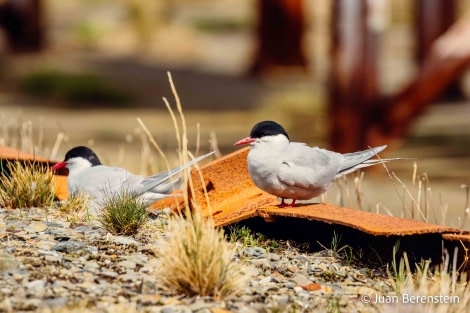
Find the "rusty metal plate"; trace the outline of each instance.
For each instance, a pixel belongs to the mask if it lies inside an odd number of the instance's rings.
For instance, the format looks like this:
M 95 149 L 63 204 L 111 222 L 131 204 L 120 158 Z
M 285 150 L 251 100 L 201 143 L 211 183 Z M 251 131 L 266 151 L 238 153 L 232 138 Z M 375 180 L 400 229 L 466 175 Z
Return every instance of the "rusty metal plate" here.
M 470 249 L 470 233 L 468 232 L 458 232 L 460 233 L 450 234 L 443 234 L 443 239 L 451 241 L 461 241 L 464 245 Z
M 299 205 L 293 208 L 279 208 L 276 206 L 265 207 L 258 210 L 260 216 L 267 217 L 272 220 L 279 216 L 288 217 L 293 217 L 319 221 L 331 224 L 337 224 L 354 228 L 363 232 L 376 236 L 400 236 L 418 234 L 443 233 L 458 232 L 458 229 L 411 220 L 368 212 L 339 207 L 329 204 L 313 204 L 309 205 Z
M 250 147 L 246 147 L 209 163 L 201 167 L 200 171 L 193 169 L 191 173 L 191 177 L 193 184 L 193 191 L 192 195 L 199 208 L 206 216 L 212 215 L 217 225 L 220 226 L 227 225 L 248 218 L 258 216 L 257 209 L 267 205 L 273 205 L 277 203 L 277 198 L 257 188 L 253 183 L 248 173 L 247 156 Z M 203 184 L 200 173 L 204 179 L 204 186 Z M 207 196 L 204 191 L 204 187 L 207 191 Z
M 0 145 L 0 158 L 3 160 L 11 160 L 32 161 L 36 161 L 42 163 L 52 164 L 56 163 L 56 162 L 49 160 L 45 158 L 28 153 L 9 147 Z

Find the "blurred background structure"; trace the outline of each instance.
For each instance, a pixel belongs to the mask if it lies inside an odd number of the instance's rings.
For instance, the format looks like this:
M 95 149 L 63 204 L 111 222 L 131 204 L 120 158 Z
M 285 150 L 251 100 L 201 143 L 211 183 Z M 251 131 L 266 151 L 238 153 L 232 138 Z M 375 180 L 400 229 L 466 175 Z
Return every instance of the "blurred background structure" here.
M 224 153 L 233 152 L 232 143 L 248 134 L 253 124 L 262 119 L 273 119 L 286 126 L 293 139 L 346 152 L 389 143 L 389 156 L 417 157 L 420 170 L 427 172 L 432 182 L 438 182 L 453 201 L 465 202 L 465 193 L 459 185 L 469 184 L 470 170 L 470 79 L 468 68 L 470 57 L 470 0 L 152 0 L 0 0 L 0 143 L 57 159 L 71 146 L 91 144 L 107 163 L 123 165 L 135 171 L 152 170 L 142 162 L 149 158 L 151 149 L 134 118 L 141 117 L 157 140 L 168 151 L 174 151 L 176 145 L 172 122 L 161 97 L 173 100 L 166 72 L 171 72 L 182 102 L 191 135 L 190 144 L 194 150 L 200 137 L 201 149 L 207 149 L 210 141 Z M 406 162 L 391 166 L 411 177 L 412 165 Z

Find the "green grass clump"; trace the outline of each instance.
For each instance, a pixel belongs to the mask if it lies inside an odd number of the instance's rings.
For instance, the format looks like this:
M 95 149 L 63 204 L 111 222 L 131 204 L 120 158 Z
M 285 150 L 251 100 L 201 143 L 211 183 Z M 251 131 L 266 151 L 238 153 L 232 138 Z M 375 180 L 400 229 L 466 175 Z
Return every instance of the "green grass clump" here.
M 251 247 L 260 247 L 266 249 L 269 253 L 273 249 L 278 249 L 279 245 L 276 241 L 268 239 L 264 234 L 258 233 L 253 232 L 252 230 L 245 226 L 241 227 L 237 225 L 229 227 L 230 233 L 229 239 L 233 243 L 239 242 L 244 248 Z
M 149 218 L 147 210 L 147 205 L 137 196 L 127 190 L 121 191 L 123 192 L 112 194 L 108 194 L 102 204 L 101 209 L 101 214 L 98 218 L 98 220 L 110 233 L 118 235 L 134 235 L 145 225 Z
M 189 213 L 187 217 L 177 216 L 168 220 L 168 227 L 165 238 L 161 239 L 158 252 L 159 262 L 157 269 L 157 275 L 160 279 L 162 288 L 173 294 L 184 294 L 188 296 L 211 296 L 217 298 L 223 298 L 241 290 L 245 280 L 238 264 L 233 262 L 234 250 L 233 246 L 226 241 L 223 229 L 215 228 L 212 221 L 207 219 L 198 213 Z
M 3 164 L 0 179 L 0 207 L 15 208 L 45 207 L 49 206 L 53 203 L 55 196 L 55 185 L 53 181 L 53 174 L 46 166 L 33 162 L 25 162 L 16 161 L 12 162 L 8 162 L 4 170 Z

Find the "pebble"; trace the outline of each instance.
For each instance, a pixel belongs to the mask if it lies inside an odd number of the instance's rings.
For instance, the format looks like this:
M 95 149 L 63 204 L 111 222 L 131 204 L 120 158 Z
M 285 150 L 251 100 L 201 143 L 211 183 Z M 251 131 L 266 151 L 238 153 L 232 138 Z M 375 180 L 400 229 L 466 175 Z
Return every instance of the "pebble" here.
M 124 236 L 112 236 L 111 234 L 112 242 L 119 245 L 131 245 L 138 246 L 139 244 L 139 242 L 134 239 L 130 237 Z
M 127 260 L 123 261 L 122 261 L 118 263 L 118 265 L 124 268 L 131 269 L 135 269 L 137 265 L 136 264 L 135 262 Z
M 296 273 L 289 279 L 298 285 L 299 286 L 305 286 L 311 283 L 311 280 L 309 279 L 305 276 L 301 274 L 297 273 Z
M 70 241 L 59 242 L 55 244 L 55 245 L 51 247 L 51 250 L 67 253 L 77 252 L 81 250 L 84 250 L 87 246 L 82 243 L 77 241 L 69 240 Z
M 45 223 L 37 222 L 31 222 L 28 226 L 24 227 L 24 230 L 28 232 L 33 233 L 42 232 L 47 229 L 47 225 Z
M 391 293 L 394 289 L 384 280 L 380 280 L 378 271 L 363 270 L 346 266 L 326 252 L 308 253 L 298 253 L 291 249 L 272 252 L 260 247 L 238 247 L 233 260 L 241 265 L 248 285 L 235 296 L 223 300 L 199 297 L 186 298 L 182 296 L 167 294 L 159 288 L 159 278 L 154 273 L 159 261 L 155 255 L 158 247 L 152 233 L 133 237 L 112 235 L 95 222 L 74 226 L 70 222 L 47 218 L 41 209 L 31 209 L 20 218 L 18 210 L 0 209 L 0 312 L 31 312 L 46 308 L 62 308 L 75 303 L 87 303 L 94 306 L 100 312 L 126 311 L 112 309 L 116 306 L 128 305 L 137 309 L 127 311 L 132 312 L 178 313 L 195 312 L 199 313 L 230 312 L 252 313 L 259 312 L 317 312 L 313 308 L 328 312 L 327 305 L 338 297 L 342 312 L 363 312 L 364 307 L 360 305 L 360 301 L 350 301 L 351 297 L 364 294 Z M 166 225 L 166 215 L 172 213 L 168 209 L 165 213 L 160 213 L 157 220 L 162 225 Z
M 2 253 L 0 253 L 0 273 L 6 271 L 18 268 L 19 266 L 18 262 L 15 257 L 12 256 L 8 254 Z

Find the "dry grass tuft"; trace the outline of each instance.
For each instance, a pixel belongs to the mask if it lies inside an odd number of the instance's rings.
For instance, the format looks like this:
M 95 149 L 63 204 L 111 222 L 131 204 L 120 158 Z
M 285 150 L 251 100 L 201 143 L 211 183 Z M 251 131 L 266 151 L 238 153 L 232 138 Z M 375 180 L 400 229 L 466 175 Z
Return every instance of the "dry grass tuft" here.
M 58 202 L 56 206 L 55 214 L 65 216 L 66 221 L 70 222 L 74 225 L 81 222 L 90 222 L 89 206 L 91 198 L 88 196 L 81 194 L 76 194 L 69 197 L 70 198 L 65 201 Z
M 224 298 L 242 289 L 246 278 L 241 271 L 240 265 L 233 260 L 235 251 L 235 247 L 226 240 L 223 230 L 215 227 L 212 219 L 204 217 L 195 204 L 192 212 L 189 207 L 189 203 L 193 201 L 189 198 L 187 190 L 184 190 L 185 205 L 184 209 L 185 215 L 180 214 L 169 219 L 165 236 L 161 238 L 158 251 L 159 264 L 156 268 L 161 287 L 169 293 L 184 294 L 188 296 L 211 296 L 217 298 Z M 180 101 L 170 74 L 168 73 L 181 123 L 178 123 L 176 116 L 173 112 L 168 101 L 164 100 L 174 123 L 180 157 L 180 162 L 184 163 L 188 161 L 191 154 L 187 149 L 187 142 L 186 125 Z M 187 169 L 184 173 L 184 185 L 193 186 Z
M 241 290 L 245 279 L 241 273 L 240 266 L 232 260 L 235 252 L 233 245 L 227 242 L 222 229 L 215 228 L 212 222 L 196 212 L 185 217 L 178 215 L 169 220 L 165 238 L 161 239 L 158 252 L 159 262 L 157 269 L 157 275 L 160 279 L 162 288 L 170 293 L 183 294 L 187 296 L 212 296 L 218 298 L 223 298 Z
M 445 252 L 443 258 L 443 264 L 432 273 L 429 268 L 429 261 L 416 266 L 416 271 L 414 275 L 411 273 L 406 255 L 404 256 L 404 260 L 406 271 L 402 268 L 403 274 L 407 278 L 403 282 L 403 288 L 399 293 L 397 302 L 384 308 L 383 312 L 416 312 L 439 313 L 450 313 L 469 312 L 470 304 L 470 285 L 467 283 L 465 274 L 461 274 L 458 280 L 459 275 L 456 262 L 454 261 L 451 265 L 449 254 Z M 414 303 L 410 303 L 411 297 L 415 297 Z M 453 259 L 456 260 L 456 252 Z
M 27 162 L 25 163 L 18 161 L 7 163 L 6 170 L 2 167 L 0 179 L 0 207 L 17 208 L 42 207 L 51 206 L 55 197 L 55 186 L 53 180 L 53 173 L 49 171 L 47 167 L 34 162 Z
M 108 194 L 101 205 L 101 214 L 98 218 L 98 220 L 111 234 L 128 235 L 134 235 L 145 225 L 148 220 L 147 206 L 143 200 L 128 190 L 124 190 L 121 192 L 113 194 Z

